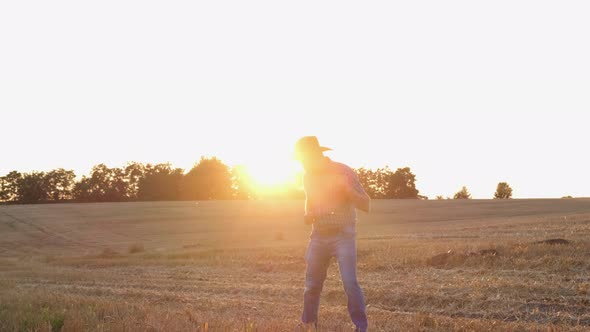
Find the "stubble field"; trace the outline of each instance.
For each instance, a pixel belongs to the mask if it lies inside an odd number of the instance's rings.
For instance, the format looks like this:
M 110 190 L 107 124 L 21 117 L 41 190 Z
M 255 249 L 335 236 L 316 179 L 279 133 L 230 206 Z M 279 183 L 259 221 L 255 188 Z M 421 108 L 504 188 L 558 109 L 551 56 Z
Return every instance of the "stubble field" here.
M 228 202 L 168 202 L 0 206 L 0 331 L 299 331 L 305 263 L 303 258 L 310 229 L 302 223 L 302 201 L 232 201 Z M 367 300 L 370 331 L 590 331 L 590 199 L 563 199 L 559 200 L 374 201 L 372 214 L 359 214 L 358 233 L 359 280 Z M 320 320 L 321 331 L 352 331 L 337 267 L 334 263 L 329 270 L 323 293 Z M 535 242 L 556 238 L 569 240 L 569 244 L 548 244 Z

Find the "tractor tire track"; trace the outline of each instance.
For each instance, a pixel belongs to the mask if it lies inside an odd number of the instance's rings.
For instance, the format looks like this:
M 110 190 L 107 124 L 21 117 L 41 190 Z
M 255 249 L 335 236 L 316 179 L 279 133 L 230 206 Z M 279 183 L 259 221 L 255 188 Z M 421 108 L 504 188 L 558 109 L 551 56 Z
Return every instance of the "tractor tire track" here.
M 88 248 L 94 248 L 97 246 L 90 244 L 81 242 L 68 236 L 59 233 L 37 224 L 33 222 L 22 218 L 16 217 L 6 212 L 2 211 L 2 214 L 12 219 L 13 220 L 12 227 L 16 225 L 24 225 L 29 227 L 51 238 L 57 239 L 67 243 L 76 245 Z M 4 252 L 8 251 L 8 249 L 4 249 Z

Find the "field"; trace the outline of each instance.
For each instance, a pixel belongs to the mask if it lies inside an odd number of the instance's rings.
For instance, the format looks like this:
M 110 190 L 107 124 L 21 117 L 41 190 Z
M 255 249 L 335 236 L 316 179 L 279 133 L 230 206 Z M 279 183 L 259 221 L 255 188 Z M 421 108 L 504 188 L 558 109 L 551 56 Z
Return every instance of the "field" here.
M 166 202 L 0 206 L 0 331 L 299 331 L 305 264 L 303 259 L 310 229 L 302 223 L 302 201 L 232 201 L 228 202 Z M 558 200 L 374 201 L 372 214 L 360 214 L 358 226 L 359 280 L 367 297 L 370 331 L 590 331 L 590 199 L 562 199 Z M 347 315 L 345 295 L 340 282 L 337 266 L 332 265 L 323 291 L 320 331 L 351 331 L 352 327 Z M 567 239 L 569 244 L 535 243 L 554 238 Z

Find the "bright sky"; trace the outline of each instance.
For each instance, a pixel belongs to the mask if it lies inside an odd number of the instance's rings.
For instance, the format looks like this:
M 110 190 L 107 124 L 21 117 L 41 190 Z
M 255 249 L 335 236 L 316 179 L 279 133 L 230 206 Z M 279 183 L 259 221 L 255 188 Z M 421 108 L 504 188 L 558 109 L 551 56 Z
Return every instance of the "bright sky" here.
M 166 162 L 188 169 L 203 155 L 216 155 L 230 165 L 244 164 L 266 180 L 288 175 L 295 167 L 290 154 L 295 140 L 304 135 L 317 135 L 321 143 L 335 149 L 328 155 L 353 167 L 410 166 L 418 178 L 418 189 L 427 196 L 451 195 L 465 184 L 476 198 L 491 198 L 498 181 L 509 181 L 516 197 L 590 196 L 590 161 L 587 148 L 590 107 L 590 4 L 586 1 L 293 1 L 5 1 L 0 4 L 0 125 L 3 142 L 0 152 L 0 175 L 14 169 L 26 171 L 65 167 L 86 175 L 93 165 L 104 162 L 111 166 L 123 166 L 127 161 Z

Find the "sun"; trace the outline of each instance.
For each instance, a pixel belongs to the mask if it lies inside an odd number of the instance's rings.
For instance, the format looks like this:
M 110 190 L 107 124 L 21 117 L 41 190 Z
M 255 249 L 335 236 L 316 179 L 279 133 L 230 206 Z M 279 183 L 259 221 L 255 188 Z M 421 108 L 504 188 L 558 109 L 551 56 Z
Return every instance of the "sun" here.
M 251 164 L 247 165 L 248 172 L 254 185 L 260 189 L 265 188 L 294 184 L 296 182 L 298 177 L 301 172 L 301 167 L 295 162 L 276 162 L 272 163 L 267 163 Z

